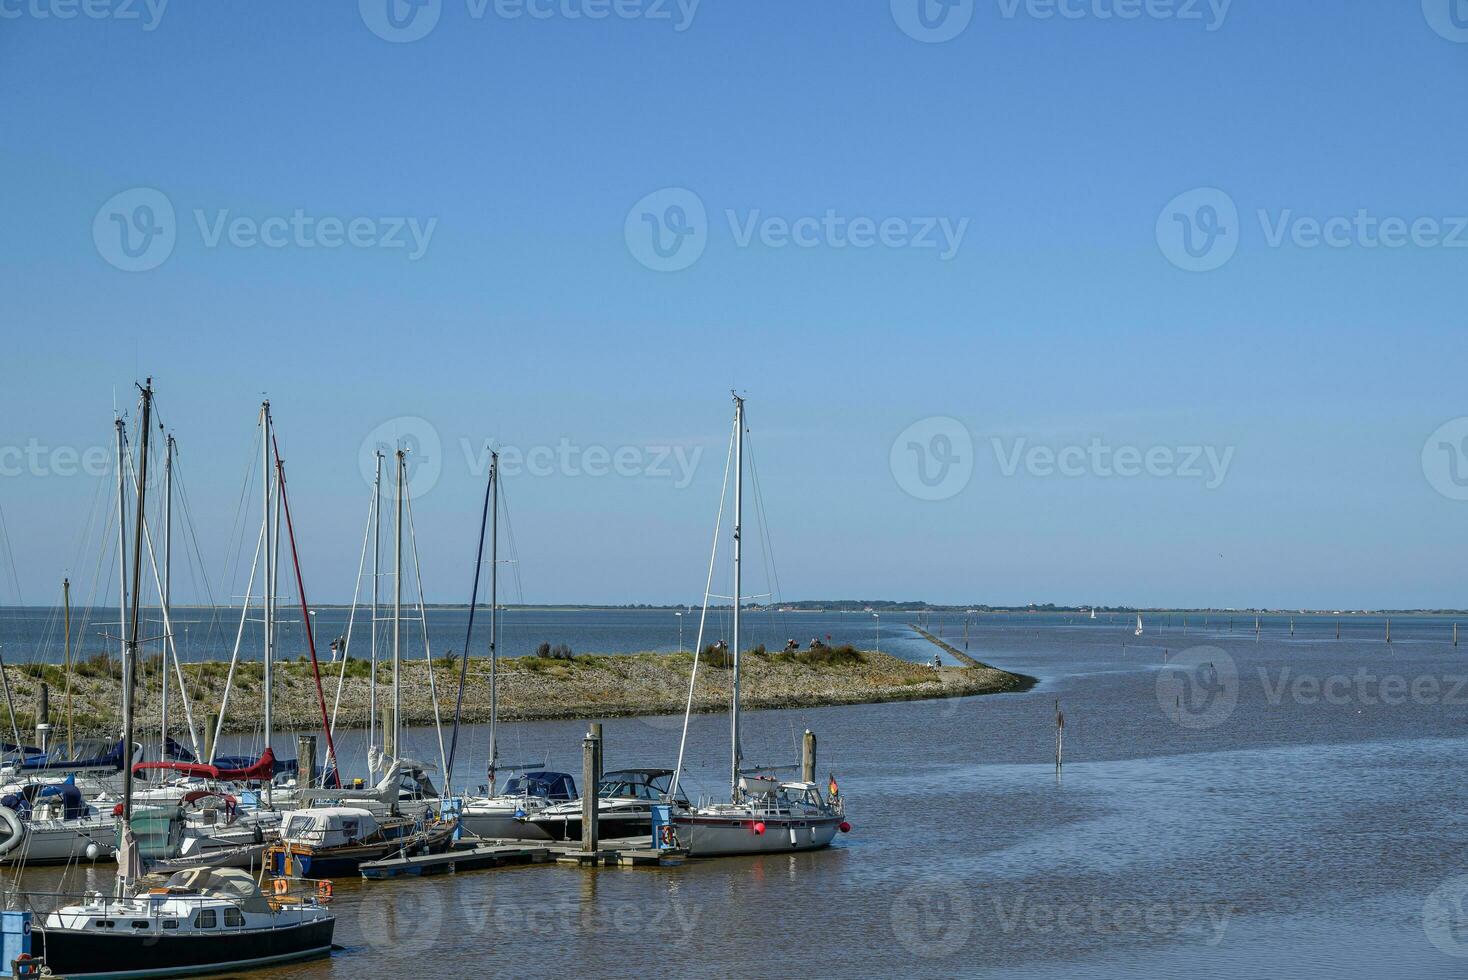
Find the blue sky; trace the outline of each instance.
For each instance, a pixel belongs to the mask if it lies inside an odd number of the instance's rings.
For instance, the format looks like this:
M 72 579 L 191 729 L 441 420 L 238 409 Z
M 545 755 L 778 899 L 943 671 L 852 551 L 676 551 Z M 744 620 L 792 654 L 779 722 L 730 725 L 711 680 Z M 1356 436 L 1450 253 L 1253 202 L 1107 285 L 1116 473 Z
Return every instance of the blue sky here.
M 113 399 L 150 373 L 179 446 L 204 565 L 216 592 L 238 591 L 230 540 L 263 392 L 274 402 L 308 581 L 314 599 L 348 599 L 366 512 L 363 443 L 381 425 L 439 439 L 439 477 L 414 501 L 431 600 L 466 597 L 482 476 L 467 459 L 484 440 L 626 452 L 627 476 L 564 466 L 506 476 L 527 601 L 692 601 L 700 595 L 730 413 L 728 389 L 749 396 L 750 423 L 785 596 L 925 597 L 937 601 L 1328 606 L 1468 605 L 1459 583 L 1467 503 L 1442 425 L 1464 416 L 1468 10 L 1426 2 L 958 4 L 0 1 L 0 496 L 24 600 L 50 602 L 66 573 L 94 581 L 101 535 L 83 530 L 104 476 L 68 475 L 56 449 L 108 446 Z M 1074 450 L 1155 452 L 1155 463 L 1128 477 Z M 685 481 L 658 457 L 702 451 Z M 1399 248 L 1379 244 L 1382 222 L 1416 229 Z M 1332 225 L 1339 247 L 1313 244 L 1311 220 Z

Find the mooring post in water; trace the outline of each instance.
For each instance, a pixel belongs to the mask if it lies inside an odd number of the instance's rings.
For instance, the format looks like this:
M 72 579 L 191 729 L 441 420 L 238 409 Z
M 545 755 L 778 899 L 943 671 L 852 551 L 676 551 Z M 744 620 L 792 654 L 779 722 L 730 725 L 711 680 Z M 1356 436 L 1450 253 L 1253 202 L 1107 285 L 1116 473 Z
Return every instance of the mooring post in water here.
M 38 746 L 43 754 L 48 751 L 51 727 L 49 723 L 49 696 L 48 685 L 42 681 L 39 687 L 39 704 L 37 713 L 35 730 Z
M 1063 743 L 1065 720 L 1057 698 L 1055 702 L 1056 710 L 1056 747 L 1055 762 L 1057 776 L 1063 767 Z
M 312 788 L 314 781 L 316 746 L 316 737 L 312 735 L 299 735 L 297 739 L 297 786 L 306 789 Z
M 817 740 L 815 734 L 807 728 L 803 734 L 801 767 L 802 771 L 802 780 L 807 783 L 815 783 Z
M 380 720 L 383 742 L 382 752 L 385 758 L 390 759 L 395 758 L 397 753 L 397 747 L 394 740 L 395 731 L 392 724 L 393 714 L 391 706 L 380 709 Z
M 1385 627 L 1385 641 L 1387 644 L 1391 644 L 1391 620 L 1387 617 Z
M 205 741 L 204 748 L 205 762 L 212 764 L 215 753 L 215 734 L 219 724 L 219 716 L 217 712 L 211 711 L 206 714 L 206 722 L 204 732 Z
M 1454 621 L 1453 626 L 1453 645 L 1454 647 L 1458 646 L 1458 623 Z
M 599 786 L 604 771 L 604 740 L 602 722 L 591 722 L 589 726 L 589 734 L 596 738 L 596 751 L 594 775 L 595 781 L 591 784 L 593 788 Z
M 598 754 L 600 750 L 600 739 L 589 731 L 583 741 L 582 836 L 582 851 L 588 854 L 596 852 L 598 848 L 598 800 L 596 778 L 596 769 Z

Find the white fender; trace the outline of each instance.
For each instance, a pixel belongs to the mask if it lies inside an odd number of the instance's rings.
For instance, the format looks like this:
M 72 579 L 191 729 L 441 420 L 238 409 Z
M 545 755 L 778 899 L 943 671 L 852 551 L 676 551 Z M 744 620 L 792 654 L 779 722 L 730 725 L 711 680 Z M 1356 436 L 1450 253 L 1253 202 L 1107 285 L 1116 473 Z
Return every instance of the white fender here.
M 0 856 L 8 854 L 24 842 L 26 835 L 26 828 L 15 811 L 8 807 L 0 806 L 0 839 Z

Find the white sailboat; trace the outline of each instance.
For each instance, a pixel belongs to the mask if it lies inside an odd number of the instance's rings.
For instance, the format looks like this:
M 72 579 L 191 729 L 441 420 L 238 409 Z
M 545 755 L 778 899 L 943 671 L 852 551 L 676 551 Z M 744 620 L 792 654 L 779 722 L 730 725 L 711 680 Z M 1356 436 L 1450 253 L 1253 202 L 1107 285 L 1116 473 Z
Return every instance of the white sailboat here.
M 693 856 L 703 857 L 740 854 L 781 853 L 827 847 L 838 833 L 851 830 L 844 817 L 844 803 L 834 791 L 829 800 L 814 782 L 778 780 L 769 769 L 745 769 L 740 738 L 740 637 L 742 595 L 742 495 L 745 422 L 743 399 L 736 394 L 733 442 L 734 473 L 733 566 L 732 667 L 730 801 L 686 808 L 674 806 L 672 819 L 678 843 Z M 668 796 L 677 802 L 697 668 L 697 651 L 702 648 L 703 617 L 701 621 L 678 761 Z M 706 587 L 704 615 L 706 619 L 709 591 Z M 713 562 L 711 558 L 709 585 L 712 581 Z
M 1136 624 L 1134 634 L 1136 636 L 1142 636 L 1144 632 L 1143 621 L 1141 614 L 1137 613 Z

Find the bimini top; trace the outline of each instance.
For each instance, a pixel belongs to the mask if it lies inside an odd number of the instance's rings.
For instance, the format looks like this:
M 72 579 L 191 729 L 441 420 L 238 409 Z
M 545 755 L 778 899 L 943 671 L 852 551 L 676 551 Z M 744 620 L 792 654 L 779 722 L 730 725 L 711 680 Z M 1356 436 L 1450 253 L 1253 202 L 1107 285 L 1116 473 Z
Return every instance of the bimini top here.
M 576 788 L 574 778 L 567 773 L 548 771 L 530 771 L 509 780 L 501 795 L 510 796 L 526 795 L 551 800 L 572 800 L 576 798 Z
M 243 911 L 268 914 L 271 910 L 269 904 L 261 893 L 252 875 L 243 869 L 209 868 L 197 868 L 177 872 L 168 879 L 166 887 L 172 892 L 180 891 L 198 894 L 203 897 L 223 899 L 239 904 Z

